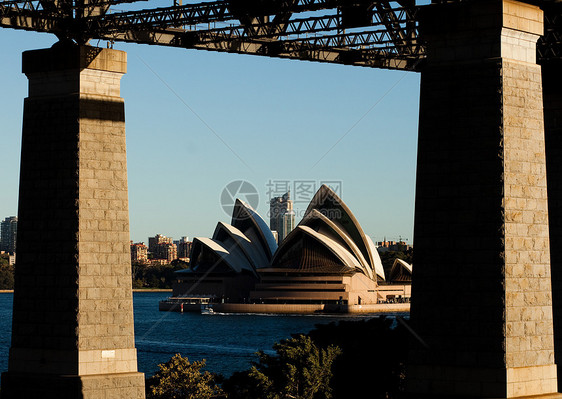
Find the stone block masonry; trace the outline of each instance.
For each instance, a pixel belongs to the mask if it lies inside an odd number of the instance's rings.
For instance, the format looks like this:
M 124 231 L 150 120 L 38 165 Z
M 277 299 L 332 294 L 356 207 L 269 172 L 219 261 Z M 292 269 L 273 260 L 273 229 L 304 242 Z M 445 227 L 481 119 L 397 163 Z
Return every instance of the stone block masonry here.
M 446 397 L 507 398 L 546 395 L 557 398 L 557 371 L 554 356 L 553 323 L 541 69 L 535 62 L 536 42 L 542 31 L 542 10 L 528 4 L 506 0 L 494 0 L 430 6 L 425 10 L 421 20 L 421 31 L 428 43 L 428 61 L 422 73 L 414 240 L 416 245 L 411 312 L 412 327 L 425 343 L 414 345 L 407 374 L 409 392 L 415 397 Z M 435 249 L 438 243 L 443 250 L 435 260 Z
M 551 257 L 552 282 L 555 358 L 558 364 L 562 358 L 562 161 L 562 84 L 560 80 L 560 71 L 562 71 L 562 63 L 558 60 L 549 60 L 542 65 L 543 83 L 544 87 L 543 92 L 545 127 L 545 136 L 547 171 L 549 214 L 549 222 Z M 562 390 L 562 368 L 558 368 L 558 378 L 559 390 Z
M 29 78 L 29 96 L 25 99 L 19 203 L 18 262 L 15 287 L 12 335 L 8 372 L 2 375 L 2 398 L 46 397 L 51 398 L 144 398 L 144 375 L 138 372 L 134 336 L 129 237 L 124 102 L 120 96 L 120 79 L 126 71 L 126 54 L 120 51 L 57 43 L 50 49 L 25 52 L 23 59 L 23 70 Z

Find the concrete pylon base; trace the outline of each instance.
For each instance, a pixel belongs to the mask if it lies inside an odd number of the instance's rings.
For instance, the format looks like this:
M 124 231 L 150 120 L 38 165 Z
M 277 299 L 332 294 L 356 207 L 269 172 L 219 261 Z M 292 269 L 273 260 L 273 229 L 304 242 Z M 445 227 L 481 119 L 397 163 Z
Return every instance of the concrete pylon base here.
M 144 373 L 130 373 L 108 374 L 85 376 L 71 376 L 5 372 L 2 376 L 2 384 L 1 399 L 22 399 L 34 398 L 51 399 L 69 398 L 98 399 L 103 398 L 136 399 L 145 398 Z

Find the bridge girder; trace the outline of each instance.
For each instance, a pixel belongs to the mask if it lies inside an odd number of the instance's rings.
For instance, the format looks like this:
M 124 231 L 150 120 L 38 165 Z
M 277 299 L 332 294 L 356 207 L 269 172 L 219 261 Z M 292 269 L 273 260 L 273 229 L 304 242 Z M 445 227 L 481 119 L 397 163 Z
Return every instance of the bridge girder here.
M 369 0 L 356 0 L 352 2 L 341 0 L 222 0 L 131 11 L 114 11 L 111 6 L 136 2 L 136 0 L 12 0 L 0 2 L 0 27 L 55 33 L 60 39 L 70 39 L 82 44 L 97 39 L 179 47 L 183 48 L 257 55 L 393 69 L 420 70 L 426 56 L 423 41 L 418 32 L 418 6 L 414 0 L 379 1 Z M 562 3 L 558 1 L 542 1 L 545 9 L 545 34 L 538 44 L 538 61 L 562 57 Z M 436 0 L 432 3 L 455 3 L 463 0 Z
M 415 14 L 417 10 L 413 1 L 402 2 L 358 0 L 351 3 L 343 0 L 281 0 L 271 1 L 253 0 L 249 2 L 236 0 L 204 2 L 135 11 L 113 12 L 110 6 L 133 1 L 103 0 L 24 0 L 0 2 L 0 26 L 12 28 L 54 33 L 58 36 L 84 43 L 91 39 L 99 39 L 218 51 L 383 68 L 414 69 L 423 56 L 423 49 L 417 38 Z

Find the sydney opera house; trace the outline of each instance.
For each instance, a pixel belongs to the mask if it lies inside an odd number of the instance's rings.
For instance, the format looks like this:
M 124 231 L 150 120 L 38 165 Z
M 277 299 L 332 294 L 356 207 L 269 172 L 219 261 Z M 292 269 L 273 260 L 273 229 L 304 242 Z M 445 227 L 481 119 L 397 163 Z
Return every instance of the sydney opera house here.
M 408 272 L 411 278 L 411 266 L 404 262 L 393 265 L 392 274 L 401 277 L 392 284 L 386 281 L 383 265 L 373 242 L 364 232 L 350 209 L 328 186 L 323 185 L 314 196 L 298 226 L 277 246 L 276 240 L 263 218 L 245 202 L 237 200 L 234 207 L 231 224 L 218 222 L 212 238 L 195 238 L 193 243 L 190 268 L 176 273 L 173 298 L 205 297 L 215 303 L 342 306 L 378 304 L 392 298 L 409 296 Z

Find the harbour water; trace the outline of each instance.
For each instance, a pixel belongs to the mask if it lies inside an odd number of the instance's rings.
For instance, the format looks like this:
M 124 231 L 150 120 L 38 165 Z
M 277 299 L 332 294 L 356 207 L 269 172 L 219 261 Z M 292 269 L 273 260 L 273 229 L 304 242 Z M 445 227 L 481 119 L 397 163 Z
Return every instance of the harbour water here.
M 259 350 L 272 353 L 272 345 L 282 339 L 290 338 L 291 334 L 309 332 L 317 324 L 322 324 L 343 319 L 363 319 L 373 317 L 368 315 L 339 316 L 303 315 L 272 315 L 220 314 L 204 315 L 193 313 L 159 312 L 157 303 L 171 294 L 168 293 L 140 292 L 134 294 L 134 306 L 136 345 L 138 352 L 139 371 L 151 376 L 157 369 L 157 365 L 170 359 L 177 352 L 193 361 L 207 359 L 207 370 L 229 376 L 232 372 L 247 369 L 257 358 L 254 353 Z M 0 292 L 0 372 L 7 371 L 11 331 L 11 321 L 13 294 Z

